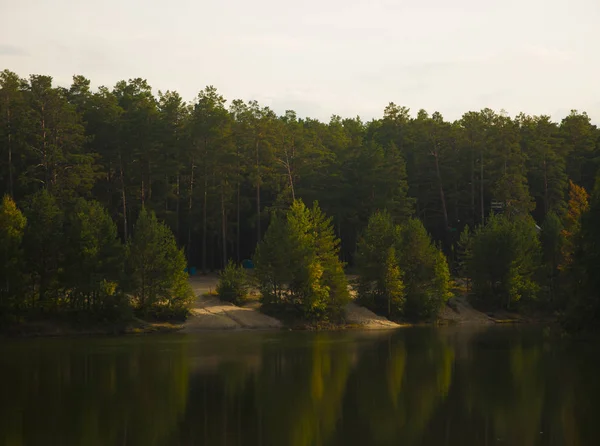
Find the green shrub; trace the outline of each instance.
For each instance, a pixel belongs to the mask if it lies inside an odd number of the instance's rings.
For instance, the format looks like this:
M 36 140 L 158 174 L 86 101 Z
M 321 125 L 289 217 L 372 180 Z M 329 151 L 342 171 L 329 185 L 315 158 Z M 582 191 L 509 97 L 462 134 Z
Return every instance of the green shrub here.
M 222 300 L 233 303 L 237 305 L 247 296 L 249 285 L 248 277 L 244 269 L 230 260 L 226 267 L 221 272 L 219 275 L 219 281 L 216 290 L 217 293 Z

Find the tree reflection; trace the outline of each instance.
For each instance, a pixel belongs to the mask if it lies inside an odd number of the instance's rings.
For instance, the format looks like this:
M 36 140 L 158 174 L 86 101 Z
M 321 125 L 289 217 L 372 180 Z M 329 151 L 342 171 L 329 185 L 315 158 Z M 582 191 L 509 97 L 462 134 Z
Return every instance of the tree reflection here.
M 9 352 L 3 351 L 0 367 L 0 444 L 13 445 L 130 445 L 158 445 L 174 430 L 185 409 L 188 390 L 188 365 L 184 342 L 169 343 L 156 354 L 157 346 L 133 340 L 123 349 L 105 342 L 61 341 L 43 341 L 15 346 Z
M 557 445 L 586 445 L 599 443 L 596 422 L 600 393 L 599 364 L 596 343 L 545 341 L 535 329 L 483 329 L 468 331 L 460 327 L 452 329 L 420 328 L 377 333 L 267 333 L 120 339 L 31 341 L 0 345 L 0 444 L 13 445 L 234 445 L 289 446 L 326 445 L 462 445 L 466 444 Z
M 407 337 L 407 332 L 401 331 L 384 341 L 376 344 L 363 354 L 348 386 L 350 390 L 345 406 L 343 427 L 340 431 L 337 444 L 371 444 L 375 445 L 396 444 L 418 444 L 423 432 L 436 409 L 445 399 L 451 384 L 454 353 L 453 348 L 441 340 L 434 330 L 421 330 L 413 333 L 415 337 Z

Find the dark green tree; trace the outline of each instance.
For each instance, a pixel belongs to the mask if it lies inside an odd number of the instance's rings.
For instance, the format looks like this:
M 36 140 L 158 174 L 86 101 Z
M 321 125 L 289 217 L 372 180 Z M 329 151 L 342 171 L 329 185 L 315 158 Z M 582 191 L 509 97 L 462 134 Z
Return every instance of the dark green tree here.
M 406 298 L 404 313 L 409 319 L 424 320 L 435 318 L 445 303 L 450 297 L 450 275 L 447 261 L 445 256 L 442 252 L 434 243 L 420 220 L 416 219 L 410 219 L 401 226 L 399 247 L 397 249 L 400 270 L 402 271 L 405 288 Z
M 183 251 L 177 247 L 174 237 L 170 229 L 163 223 L 158 221 L 155 214 L 142 208 L 134 229 L 134 234 L 128 246 L 127 253 L 127 269 L 130 280 L 129 289 L 139 309 L 143 312 L 155 312 L 159 314 L 171 312 L 178 314 L 184 313 L 194 297 L 185 272 L 186 263 Z
M 542 253 L 542 258 L 543 272 L 545 279 L 544 287 L 547 292 L 545 293 L 546 303 L 551 306 L 556 306 L 557 291 L 559 286 L 559 267 L 562 263 L 563 247 L 565 241 L 563 232 L 564 228 L 560 218 L 551 210 L 546 216 L 541 227 L 540 238 Z
M 326 218 L 315 202 L 312 209 L 307 208 L 301 200 L 296 200 L 285 214 L 285 221 L 275 215 L 262 242 L 258 245 L 255 257 L 257 279 L 263 296 L 263 302 L 267 304 L 284 305 L 291 305 L 299 309 L 301 316 L 310 320 L 319 320 L 340 317 L 343 306 L 349 298 L 348 286 L 339 257 L 339 241 L 334 234 L 330 219 Z
M 78 199 L 66 217 L 66 241 L 63 280 L 69 296 L 71 308 L 96 311 L 104 309 L 106 305 L 115 295 L 122 274 L 124 249 L 117 233 L 116 225 L 102 206 L 97 202 Z
M 398 264 L 396 248 L 399 244 L 400 227 L 394 224 L 390 214 L 385 211 L 374 213 L 370 218 L 366 230 L 359 240 L 356 262 L 358 271 L 357 290 L 357 298 L 359 302 L 379 313 L 385 314 L 389 317 L 400 317 L 403 313 L 404 297 L 401 273 Z M 395 256 L 390 258 L 391 253 Z
M 521 216 L 512 218 L 492 214 L 485 226 L 480 226 L 473 232 L 472 253 L 468 269 L 469 275 L 473 283 L 473 295 L 477 302 L 490 308 L 511 308 L 517 302 L 522 300 L 532 302 L 538 297 L 539 285 L 535 280 L 535 276 L 540 266 L 540 245 L 535 224 L 531 216 Z
M 54 197 L 46 189 L 42 189 L 32 196 L 25 205 L 25 214 L 28 222 L 23 240 L 25 253 L 26 270 L 30 276 L 31 286 L 30 306 L 37 306 L 38 301 L 43 310 L 57 309 L 58 299 L 62 293 L 62 287 L 59 273 L 63 265 L 65 241 L 64 232 L 64 213 Z

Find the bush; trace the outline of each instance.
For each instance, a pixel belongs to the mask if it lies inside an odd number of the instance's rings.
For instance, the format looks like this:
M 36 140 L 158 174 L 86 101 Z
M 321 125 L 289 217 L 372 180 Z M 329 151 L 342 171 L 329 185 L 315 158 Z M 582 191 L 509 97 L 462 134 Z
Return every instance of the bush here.
M 219 280 L 216 291 L 220 298 L 221 299 L 234 304 L 239 304 L 247 297 L 249 285 L 247 275 L 244 268 L 230 260 L 225 268 L 219 275 Z

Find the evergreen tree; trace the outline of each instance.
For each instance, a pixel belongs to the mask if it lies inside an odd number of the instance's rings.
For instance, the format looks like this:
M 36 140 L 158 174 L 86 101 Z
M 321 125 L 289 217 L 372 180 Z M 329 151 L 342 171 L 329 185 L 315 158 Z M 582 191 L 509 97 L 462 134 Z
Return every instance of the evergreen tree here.
M 558 269 L 565 270 L 573 263 L 573 257 L 578 241 L 580 235 L 581 225 L 581 217 L 589 208 L 589 196 L 586 190 L 582 187 L 577 185 L 569 180 L 569 198 L 567 212 L 564 219 L 564 228 L 562 231 L 563 240 L 562 247 L 562 258 Z
M 391 315 L 396 317 L 403 316 L 415 320 L 430 319 L 435 317 L 450 295 L 450 275 L 445 256 L 434 244 L 420 221 L 411 218 L 402 225 L 394 225 L 388 212 L 378 212 L 373 215 L 359 244 L 357 263 L 359 274 L 357 290 L 359 300 L 379 313 Z M 389 253 L 394 253 L 395 259 L 393 263 Z
M 359 302 L 379 313 L 397 317 L 402 315 L 404 301 L 402 277 L 398 265 L 396 247 L 399 243 L 399 226 L 395 225 L 390 215 L 387 211 L 373 213 L 369 220 L 366 230 L 359 240 L 356 263 L 358 272 L 357 287 L 357 298 Z M 392 259 L 389 254 L 395 255 Z
M 392 318 L 394 314 L 401 314 L 402 312 L 405 298 L 404 289 L 401 272 L 398 265 L 396 253 L 394 247 L 388 248 L 384 266 L 383 288 L 385 292 L 387 303 L 387 316 Z
M 177 315 L 185 312 L 194 297 L 187 279 L 185 257 L 182 250 L 178 249 L 172 232 L 165 224 L 158 221 L 155 214 L 142 208 L 135 226 L 135 232 L 128 246 L 127 264 L 130 281 L 129 288 L 137 303 L 139 309 L 143 312 L 153 311 L 157 313 L 173 311 Z
M 399 257 L 399 267 L 403 274 L 406 297 L 404 314 L 410 319 L 417 320 L 425 320 L 435 318 L 442 307 L 451 295 L 450 290 L 450 275 L 446 257 L 434 243 L 420 220 L 410 219 L 401 227 L 399 248 L 397 250 Z
M 262 242 L 258 245 L 255 257 L 256 273 L 264 304 L 291 305 L 299 309 L 303 317 L 312 320 L 319 320 L 339 317 L 343 306 L 349 298 L 346 280 L 341 263 L 338 258 L 339 250 L 339 242 L 334 234 L 330 219 L 326 218 L 316 203 L 312 209 L 307 208 L 301 200 L 296 200 L 285 214 L 285 222 L 275 215 Z
M 521 216 L 513 218 L 491 215 L 486 225 L 477 227 L 473 235 L 472 255 L 469 264 L 469 275 L 473 283 L 473 294 L 476 300 L 482 305 L 493 308 L 511 308 L 512 304 L 521 300 L 532 301 L 537 297 L 539 286 L 534 279 L 540 265 L 540 245 L 535 224 L 532 218 L 528 216 Z
M 67 215 L 66 230 L 66 251 L 64 273 L 64 282 L 69 294 L 71 307 L 78 309 L 95 310 L 102 309 L 105 305 L 105 301 L 112 297 L 121 278 L 124 251 L 117 234 L 116 226 L 106 211 L 98 202 L 79 199 Z
M 271 221 L 261 243 L 258 244 L 254 255 L 255 271 L 255 275 L 263 304 L 270 305 L 268 304 L 278 305 L 282 304 L 287 300 L 289 285 L 292 280 L 292 267 L 290 254 L 292 248 L 285 219 L 285 217 L 273 212 L 271 217 Z
M 471 230 L 467 224 L 464 228 L 460 236 L 457 246 L 458 268 L 458 272 L 460 275 L 460 277 L 465 277 L 467 280 L 467 291 L 469 291 L 470 285 L 470 280 L 468 276 L 469 272 L 469 266 L 471 259 L 472 255 L 473 243 L 473 238 Z
M 546 283 L 546 287 L 548 291 L 546 298 L 548 304 L 553 305 L 556 303 L 556 292 L 558 288 L 559 268 L 562 262 L 564 238 L 562 221 L 552 210 L 546 216 L 541 227 L 540 238 L 542 253 L 542 261 Z
M 23 275 L 23 255 L 21 247 L 21 243 L 27 221 L 24 215 L 17 207 L 14 201 L 7 195 L 5 195 L 0 206 L 0 311 L 6 307 L 19 304 L 18 299 L 23 291 L 22 287 Z
M 576 251 L 577 255 L 567 274 L 569 298 L 565 322 L 566 328 L 572 331 L 598 331 L 600 318 L 600 190 L 600 175 L 596 178 L 596 183 L 592 195 L 589 210 L 582 215 L 580 235 Z
M 57 299 L 62 293 L 59 274 L 64 258 L 64 213 L 59 206 L 55 198 L 46 190 L 42 189 L 31 197 L 28 201 L 25 208 L 25 214 L 27 218 L 27 225 L 23 241 L 25 253 L 26 270 L 30 275 L 32 293 L 31 298 L 31 306 L 37 306 L 37 301 L 45 309 L 56 309 Z

